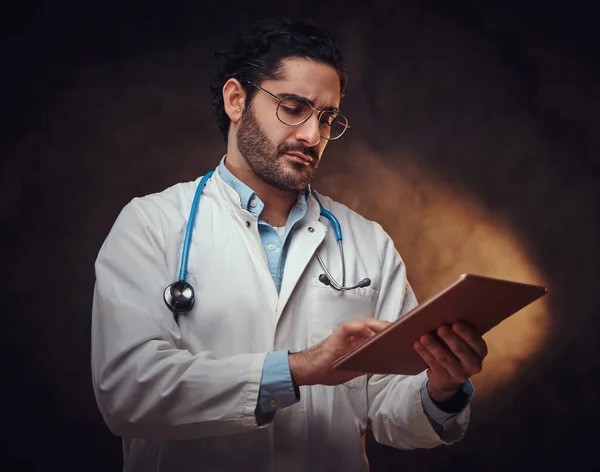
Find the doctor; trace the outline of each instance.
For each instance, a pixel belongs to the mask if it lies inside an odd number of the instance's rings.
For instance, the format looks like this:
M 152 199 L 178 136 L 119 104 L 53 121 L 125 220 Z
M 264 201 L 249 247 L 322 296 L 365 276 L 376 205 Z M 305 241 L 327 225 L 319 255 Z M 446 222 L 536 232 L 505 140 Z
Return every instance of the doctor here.
M 417 376 L 373 375 L 331 371 L 330 364 L 351 346 L 372 336 L 417 305 L 403 262 L 382 227 L 309 187 L 327 144 L 340 138 L 351 127 L 339 108 L 346 86 L 346 75 L 338 49 L 329 34 L 314 25 L 294 21 L 270 21 L 257 24 L 248 36 L 221 54 L 222 63 L 214 90 L 213 108 L 228 148 L 212 174 L 133 200 L 124 207 L 101 248 L 96 261 L 92 333 L 92 374 L 98 406 L 110 430 L 123 439 L 124 471 L 368 471 L 368 464 L 360 439 L 369 427 L 378 442 L 401 449 L 429 448 L 458 441 L 465 434 L 473 389 L 468 377 L 480 371 L 487 346 L 467 325 L 440 326 L 437 338 L 424 334 L 414 347 L 430 367 Z

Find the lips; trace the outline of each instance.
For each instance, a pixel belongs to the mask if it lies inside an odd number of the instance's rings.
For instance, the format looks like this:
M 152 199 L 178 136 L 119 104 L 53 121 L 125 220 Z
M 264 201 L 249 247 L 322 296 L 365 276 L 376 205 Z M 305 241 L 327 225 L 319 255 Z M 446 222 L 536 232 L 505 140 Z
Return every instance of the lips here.
M 286 152 L 285 154 L 289 155 L 290 156 L 295 157 L 303 161 L 308 164 L 313 164 L 314 160 L 310 157 L 302 153 L 296 152 Z

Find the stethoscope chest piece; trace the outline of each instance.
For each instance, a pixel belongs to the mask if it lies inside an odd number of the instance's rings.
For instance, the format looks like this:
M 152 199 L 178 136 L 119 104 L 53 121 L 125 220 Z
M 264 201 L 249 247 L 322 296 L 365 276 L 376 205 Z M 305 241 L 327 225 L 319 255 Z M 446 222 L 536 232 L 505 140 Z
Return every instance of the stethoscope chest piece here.
M 169 309 L 177 313 L 190 311 L 193 306 L 195 301 L 195 295 L 193 287 L 188 282 L 180 280 L 169 285 L 165 288 L 163 296 L 166 304 Z

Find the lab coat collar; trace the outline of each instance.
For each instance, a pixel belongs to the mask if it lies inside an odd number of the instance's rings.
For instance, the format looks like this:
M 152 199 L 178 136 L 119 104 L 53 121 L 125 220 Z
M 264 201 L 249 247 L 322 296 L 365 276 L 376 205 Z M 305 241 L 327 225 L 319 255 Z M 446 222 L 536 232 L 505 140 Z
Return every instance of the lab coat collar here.
M 220 173 L 220 164 L 215 170 L 213 177 L 217 177 L 214 179 L 210 179 L 215 181 L 215 190 L 229 203 L 233 210 L 237 209 L 247 211 L 243 206 L 239 193 L 225 182 Z M 308 189 L 302 192 L 306 192 L 307 204 L 307 212 L 305 216 L 302 220 L 307 219 L 311 221 L 318 221 L 320 216 L 320 206 Z M 209 181 L 208 188 L 212 187 Z M 239 212 L 234 212 L 239 215 Z
M 327 226 L 319 221 L 320 213 L 320 205 L 310 192 L 307 201 L 307 213 L 296 225 L 294 229 L 295 233 L 290 242 L 277 308 L 277 319 L 278 321 L 297 284 L 311 261 L 315 256 L 316 251 L 323 241 L 327 233 Z M 228 210 L 242 225 L 246 226 L 250 213 L 241 207 L 239 194 L 235 190 L 225 183 L 219 172 L 218 166 L 207 184 L 206 189 L 207 193 L 215 192 L 223 201 Z M 263 250 L 259 244 L 259 250 Z

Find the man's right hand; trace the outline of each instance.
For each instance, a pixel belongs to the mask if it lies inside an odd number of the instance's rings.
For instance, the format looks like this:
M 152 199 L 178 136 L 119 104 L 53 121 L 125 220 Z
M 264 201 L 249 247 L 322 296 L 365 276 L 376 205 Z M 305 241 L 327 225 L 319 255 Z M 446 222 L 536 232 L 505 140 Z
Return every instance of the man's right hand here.
M 390 322 L 368 317 L 361 320 L 345 322 L 333 333 L 326 339 L 306 350 L 289 355 L 290 371 L 294 382 L 297 386 L 306 385 L 337 385 L 348 381 L 363 374 L 362 372 L 342 371 L 336 371 L 331 368 L 332 363 L 349 350 L 374 336 L 389 326 Z

